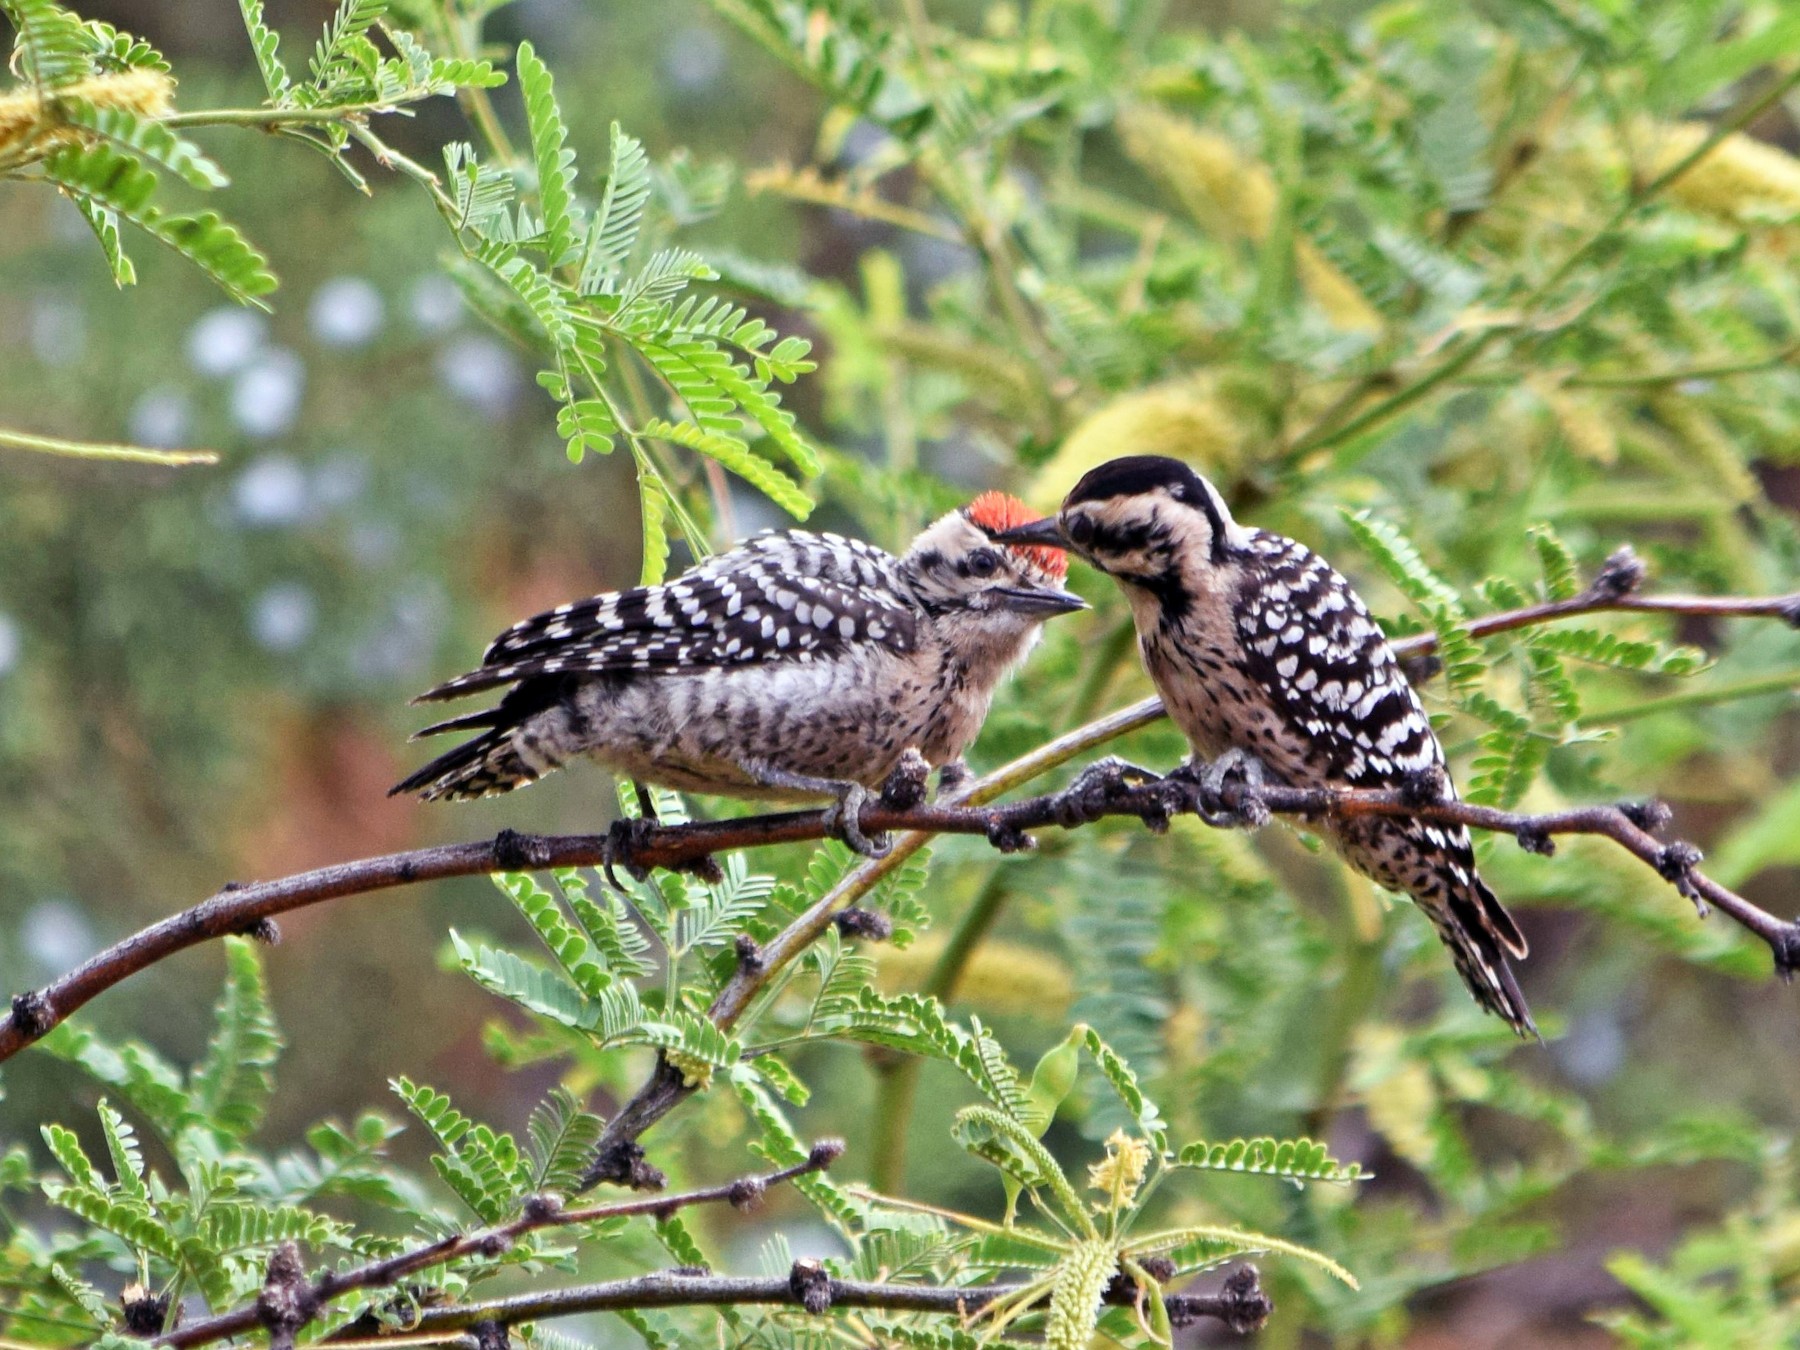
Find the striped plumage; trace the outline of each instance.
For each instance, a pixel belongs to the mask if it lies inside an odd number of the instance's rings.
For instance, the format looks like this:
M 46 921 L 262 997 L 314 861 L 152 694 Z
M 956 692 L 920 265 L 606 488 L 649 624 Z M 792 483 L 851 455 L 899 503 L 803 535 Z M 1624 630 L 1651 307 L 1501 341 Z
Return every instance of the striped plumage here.
M 1060 586 L 1066 563 L 1058 550 L 997 545 L 990 535 L 1031 517 L 1017 501 L 992 492 L 935 522 L 899 557 L 843 536 L 795 531 L 765 532 L 661 585 L 615 592 L 567 604 L 513 626 L 490 645 L 479 668 L 428 691 L 419 701 L 438 701 L 508 686 L 498 705 L 418 733 L 472 730 L 480 734 L 416 772 L 393 789 L 434 799 L 478 797 L 513 789 L 583 754 L 638 782 L 740 797 L 834 797 L 841 804 L 885 780 L 909 748 L 936 766 L 955 760 L 976 736 L 999 678 L 1028 652 L 1048 616 L 1082 606 Z
M 1386 637 L 1345 578 L 1295 540 L 1237 524 L 1213 486 L 1178 460 L 1137 455 L 1096 467 L 1069 493 L 1058 516 L 1057 532 L 1077 553 L 1119 581 L 1132 606 L 1143 659 L 1171 715 L 1205 761 L 1233 752 L 1258 760 L 1270 781 L 1290 786 L 1400 787 L 1437 773 L 1453 797 L 1442 748 Z M 1536 1031 L 1507 959 L 1527 955 L 1525 938 L 1478 874 L 1467 829 L 1402 818 L 1369 816 L 1322 825 L 1346 861 L 1387 889 L 1410 896 L 1431 920 L 1475 999 L 1525 1035 Z M 1019 539 L 1047 542 L 1051 531 L 1041 525 L 1016 532 Z

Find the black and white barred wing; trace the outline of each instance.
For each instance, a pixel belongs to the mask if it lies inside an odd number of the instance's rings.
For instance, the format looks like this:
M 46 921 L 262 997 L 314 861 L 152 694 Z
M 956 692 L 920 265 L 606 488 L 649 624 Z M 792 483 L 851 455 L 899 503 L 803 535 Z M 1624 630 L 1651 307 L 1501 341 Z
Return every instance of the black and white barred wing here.
M 1326 783 L 1351 787 L 1400 787 L 1412 774 L 1446 767 L 1442 748 L 1386 637 L 1348 581 L 1303 544 L 1262 533 L 1249 545 L 1253 561 L 1234 616 L 1247 670 L 1271 696 L 1286 725 L 1305 738 Z M 1446 912 L 1468 930 L 1484 933 L 1517 957 L 1526 955 L 1526 943 L 1516 924 L 1479 878 L 1467 828 L 1413 819 L 1370 817 L 1339 830 L 1356 864 L 1387 887 L 1414 895 L 1437 919 Z M 1498 999 L 1503 972 L 1482 971 L 1470 983 Z
M 415 701 L 440 701 L 541 676 L 616 673 L 683 673 L 776 659 L 802 662 L 825 658 L 857 643 L 875 643 L 897 651 L 911 650 L 916 640 L 915 614 L 893 587 L 892 559 L 877 549 L 834 537 L 791 533 L 764 534 L 663 584 L 611 593 L 564 605 L 515 625 L 490 644 L 479 669 L 436 686 Z

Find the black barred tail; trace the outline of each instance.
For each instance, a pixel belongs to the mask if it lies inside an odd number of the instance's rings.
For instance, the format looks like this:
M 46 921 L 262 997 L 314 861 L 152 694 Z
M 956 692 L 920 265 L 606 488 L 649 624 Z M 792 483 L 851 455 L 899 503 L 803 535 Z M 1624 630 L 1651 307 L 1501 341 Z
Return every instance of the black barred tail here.
M 1504 944 L 1500 934 L 1518 935 L 1516 926 L 1487 885 L 1476 875 L 1467 891 L 1453 896 L 1447 912 L 1427 903 L 1420 906 L 1429 913 L 1442 941 L 1449 947 L 1457 971 L 1479 1005 L 1502 1018 L 1522 1037 L 1541 1038 L 1510 964 L 1507 950 L 1523 956 L 1523 938 Z
M 518 727 L 505 727 L 484 733 L 437 757 L 388 791 L 390 796 L 416 792 L 425 800 L 470 800 L 502 793 L 535 781 L 553 765 L 528 762 L 522 751 Z

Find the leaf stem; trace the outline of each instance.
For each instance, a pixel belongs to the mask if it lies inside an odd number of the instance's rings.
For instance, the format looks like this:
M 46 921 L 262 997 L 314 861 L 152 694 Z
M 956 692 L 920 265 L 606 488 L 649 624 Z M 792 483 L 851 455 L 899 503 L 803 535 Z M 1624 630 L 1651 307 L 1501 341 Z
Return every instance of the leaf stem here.
M 0 428 L 0 446 L 70 458 L 104 460 L 172 467 L 217 464 L 220 458 L 217 452 L 209 450 L 161 450 L 122 444 L 74 441 L 61 438 L 34 435 Z

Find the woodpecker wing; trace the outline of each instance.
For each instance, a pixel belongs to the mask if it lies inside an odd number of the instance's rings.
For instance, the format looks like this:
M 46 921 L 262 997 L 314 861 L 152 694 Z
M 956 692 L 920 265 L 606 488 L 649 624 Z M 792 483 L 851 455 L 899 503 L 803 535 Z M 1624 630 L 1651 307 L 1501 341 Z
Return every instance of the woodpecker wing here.
M 1268 692 L 1289 726 L 1302 730 L 1326 762 L 1327 780 L 1355 788 L 1399 787 L 1410 774 L 1446 766 L 1442 748 L 1384 633 L 1346 580 L 1303 544 L 1261 531 L 1248 544 L 1251 575 L 1242 588 L 1234 616 L 1246 670 Z M 1410 848 L 1444 861 L 1448 909 L 1471 931 L 1483 931 L 1517 957 L 1526 955 L 1526 942 L 1513 919 L 1480 881 L 1467 828 L 1416 820 L 1393 820 L 1370 826 L 1381 847 Z
M 817 661 L 864 641 L 905 653 L 916 644 L 916 617 L 895 586 L 892 557 L 875 548 L 829 535 L 783 532 L 763 534 L 667 583 L 603 595 L 561 606 L 512 627 L 490 645 L 481 668 L 429 690 L 418 701 L 439 701 L 539 676 L 617 673 L 687 673 L 770 660 Z

